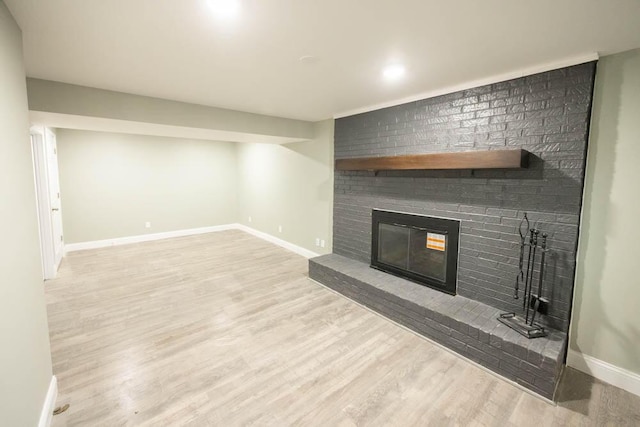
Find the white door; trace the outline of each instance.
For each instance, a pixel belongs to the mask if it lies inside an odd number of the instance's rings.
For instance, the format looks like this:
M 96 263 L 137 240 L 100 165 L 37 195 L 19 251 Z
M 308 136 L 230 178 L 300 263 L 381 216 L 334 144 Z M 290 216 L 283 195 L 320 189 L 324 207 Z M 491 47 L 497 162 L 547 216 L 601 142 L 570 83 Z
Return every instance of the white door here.
M 41 126 L 33 126 L 31 130 L 31 138 L 37 201 L 43 273 L 44 279 L 51 279 L 55 278 L 59 265 L 64 254 L 64 245 L 62 233 L 62 227 L 57 157 L 57 149 L 55 135 L 52 131 Z
M 47 156 L 47 163 L 49 190 L 49 198 L 50 202 L 54 257 L 54 264 L 56 272 L 64 254 L 64 245 L 62 224 L 59 179 L 56 136 L 50 129 L 46 128 L 45 133 L 45 137 Z

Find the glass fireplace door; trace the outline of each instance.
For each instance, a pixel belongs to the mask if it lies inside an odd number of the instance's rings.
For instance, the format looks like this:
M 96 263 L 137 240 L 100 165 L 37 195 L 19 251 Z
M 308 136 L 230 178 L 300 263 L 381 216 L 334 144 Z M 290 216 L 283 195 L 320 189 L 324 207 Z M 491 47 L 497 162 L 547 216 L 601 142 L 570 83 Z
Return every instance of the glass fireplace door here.
M 446 254 L 447 242 L 447 235 L 440 232 L 430 233 L 427 229 L 396 224 L 379 223 L 378 238 L 378 261 L 395 267 L 440 281 L 445 283 L 447 260 Z
M 372 267 L 401 276 L 444 291 L 455 294 L 457 278 L 457 261 L 459 226 L 459 221 L 416 215 L 374 210 L 372 226 Z

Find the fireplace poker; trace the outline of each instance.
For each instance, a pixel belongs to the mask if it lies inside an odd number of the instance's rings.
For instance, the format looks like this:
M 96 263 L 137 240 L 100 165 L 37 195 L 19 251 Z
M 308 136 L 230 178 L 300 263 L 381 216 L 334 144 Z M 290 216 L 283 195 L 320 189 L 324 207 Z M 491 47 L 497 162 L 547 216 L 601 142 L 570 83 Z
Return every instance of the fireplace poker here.
M 525 286 L 526 290 L 526 294 L 525 301 L 526 306 L 525 323 L 528 323 L 529 319 L 529 314 L 531 297 L 533 282 L 533 278 L 535 266 L 536 252 L 538 240 L 539 229 L 531 229 L 533 240 L 530 244 L 533 252 L 532 257 L 530 260 L 530 275 L 529 272 L 529 265 L 527 266 L 528 274 L 527 273 L 528 282 Z
M 539 311 L 542 295 L 543 278 L 544 272 L 545 260 L 547 240 L 548 235 L 545 233 L 542 234 L 541 255 L 541 264 L 539 274 L 538 293 L 536 297 L 531 320 L 530 325 L 533 326 L 536 314 Z
M 530 226 L 529 220 L 525 211 L 523 218 L 520 223 L 518 231 L 520 236 L 520 242 L 519 267 L 519 271 L 516 277 L 514 295 L 514 299 L 519 299 L 519 287 L 520 283 L 524 278 L 523 266 L 524 250 L 526 235 L 527 230 L 529 230 Z M 524 232 L 523 231 L 523 225 L 525 225 Z

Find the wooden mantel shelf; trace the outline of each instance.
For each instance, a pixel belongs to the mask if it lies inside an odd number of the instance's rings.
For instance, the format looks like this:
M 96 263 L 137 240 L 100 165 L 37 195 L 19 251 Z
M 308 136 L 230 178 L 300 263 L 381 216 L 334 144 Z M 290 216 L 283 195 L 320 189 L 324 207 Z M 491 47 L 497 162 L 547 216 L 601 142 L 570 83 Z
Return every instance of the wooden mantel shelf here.
M 444 170 L 467 169 L 522 169 L 528 167 L 529 152 L 522 149 L 514 149 L 510 150 L 492 150 L 426 154 L 359 158 L 337 159 L 335 165 L 335 170 L 368 170 L 372 171 L 387 170 Z

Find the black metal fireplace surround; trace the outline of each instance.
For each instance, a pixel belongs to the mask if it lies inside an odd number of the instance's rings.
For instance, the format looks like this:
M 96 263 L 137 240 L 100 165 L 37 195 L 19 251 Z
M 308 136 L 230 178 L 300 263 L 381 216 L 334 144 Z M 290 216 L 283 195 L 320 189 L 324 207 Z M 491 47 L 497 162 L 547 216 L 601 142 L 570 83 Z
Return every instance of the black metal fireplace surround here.
M 412 214 L 379 210 L 373 209 L 372 214 L 372 230 L 371 267 L 396 275 L 453 295 L 456 294 L 459 231 L 459 221 Z

